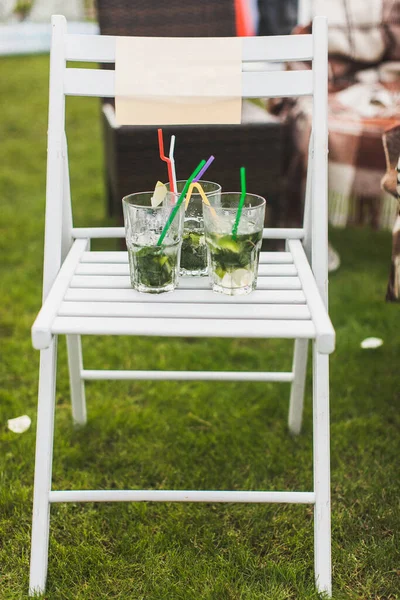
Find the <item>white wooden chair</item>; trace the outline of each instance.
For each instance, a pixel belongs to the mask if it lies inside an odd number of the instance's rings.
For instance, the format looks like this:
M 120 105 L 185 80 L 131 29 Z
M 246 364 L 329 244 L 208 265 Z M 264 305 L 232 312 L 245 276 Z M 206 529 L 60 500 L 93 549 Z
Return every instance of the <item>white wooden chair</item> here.
M 112 97 L 114 93 L 114 71 L 67 68 L 66 61 L 115 62 L 115 38 L 110 36 L 68 35 L 64 16 L 54 16 L 50 64 L 50 87 L 43 304 L 32 330 L 33 346 L 40 351 L 40 366 L 30 582 L 30 593 L 45 590 L 48 555 L 50 505 L 55 502 L 130 501 L 182 501 L 280 503 L 314 504 L 315 574 L 317 588 L 331 595 L 329 413 L 329 389 L 328 358 L 334 347 L 335 335 L 327 310 L 327 25 L 324 16 L 314 19 L 313 35 L 243 38 L 243 97 L 314 95 L 314 115 L 303 228 L 294 229 L 264 229 L 264 238 L 286 239 L 286 252 L 262 253 L 257 290 L 245 297 L 227 297 L 210 292 L 205 278 L 183 280 L 175 293 L 160 295 L 141 295 L 130 288 L 126 252 L 90 252 L 90 240 L 94 238 L 120 238 L 124 236 L 123 228 L 73 228 L 64 113 L 66 96 L 89 96 Z M 65 333 L 67 340 L 73 419 L 82 426 L 86 421 L 84 381 L 97 379 L 204 380 L 291 382 L 289 429 L 294 435 L 300 431 L 309 340 L 313 341 L 313 456 L 314 490 L 308 492 L 278 491 L 55 490 L 51 490 L 56 371 L 57 337 Z M 167 336 L 290 338 L 294 340 L 293 372 L 240 373 L 236 372 L 184 372 L 87 370 L 83 366 L 80 336 L 97 334 Z M 312 60 L 312 71 L 246 71 L 246 62 L 284 61 Z

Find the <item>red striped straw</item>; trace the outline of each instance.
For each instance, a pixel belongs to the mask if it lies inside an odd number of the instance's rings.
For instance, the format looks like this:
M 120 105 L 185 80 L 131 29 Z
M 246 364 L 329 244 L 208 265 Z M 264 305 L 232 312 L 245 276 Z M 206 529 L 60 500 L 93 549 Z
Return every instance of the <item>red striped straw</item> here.
M 164 151 L 163 132 L 161 128 L 159 128 L 158 131 L 159 153 L 161 160 L 167 163 L 168 175 L 169 183 L 170 187 L 170 191 L 175 192 L 176 192 L 176 190 L 174 185 L 172 167 L 170 157 L 169 159 L 166 155 L 165 157 Z

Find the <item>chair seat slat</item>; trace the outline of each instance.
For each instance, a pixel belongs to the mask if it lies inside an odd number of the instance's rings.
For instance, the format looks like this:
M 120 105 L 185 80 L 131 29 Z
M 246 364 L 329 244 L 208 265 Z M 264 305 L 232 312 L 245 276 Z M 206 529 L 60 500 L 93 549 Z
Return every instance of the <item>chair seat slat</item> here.
M 127 252 L 121 251 L 93 251 L 89 252 L 85 252 L 82 257 L 81 263 L 114 263 L 119 264 L 128 262 L 128 256 Z M 294 262 L 290 252 L 260 252 L 260 264 L 290 264 Z
M 84 263 L 77 266 L 75 274 L 78 275 L 96 275 L 119 276 L 129 276 L 129 265 L 126 263 Z M 293 276 L 297 275 L 297 268 L 292 264 L 289 265 L 285 264 L 282 265 L 278 264 L 259 264 L 259 276 L 274 276 L 278 277 L 285 276 Z
M 178 303 L 148 303 L 144 302 L 130 303 L 96 302 L 63 302 L 58 312 L 59 316 L 126 317 L 180 318 L 185 319 L 199 318 L 204 319 L 260 319 L 305 320 L 310 319 L 310 313 L 307 305 L 267 305 L 244 305 L 208 304 L 208 305 L 196 303 L 185 305 Z
M 89 227 L 83 228 L 72 228 L 72 237 L 76 239 L 83 238 L 101 239 L 124 238 L 125 236 L 125 232 L 124 227 Z M 279 239 L 283 240 L 292 239 L 304 239 L 304 228 L 263 228 L 263 239 Z
M 315 328 L 311 320 L 277 320 L 197 319 L 131 318 L 77 317 L 60 317 L 54 319 L 51 330 L 55 334 L 107 335 L 136 335 L 182 337 L 271 338 L 284 338 L 288 339 L 305 338 L 311 339 L 315 338 Z
M 223 304 L 227 305 L 236 304 L 305 304 L 305 297 L 303 292 L 299 290 L 255 290 L 250 295 L 242 296 L 225 296 L 221 294 L 214 293 L 209 290 L 188 290 L 176 289 L 173 294 L 173 301 L 180 304 L 189 303 L 212 304 Z M 132 289 L 69 288 L 64 296 L 64 300 L 68 301 L 89 302 L 95 302 L 102 301 L 107 302 L 126 303 L 143 302 L 144 298 L 143 294 Z M 171 302 L 171 294 L 163 294 L 157 295 L 147 294 L 146 303 L 166 303 Z
M 129 289 L 131 285 L 129 276 L 112 276 L 90 275 L 75 275 L 71 281 L 71 288 L 110 288 Z M 294 290 L 301 289 L 301 284 L 298 277 L 258 277 L 257 289 Z M 182 289 L 188 289 L 209 290 L 209 294 L 213 294 L 209 288 L 208 278 L 199 278 L 181 277 L 178 285 Z

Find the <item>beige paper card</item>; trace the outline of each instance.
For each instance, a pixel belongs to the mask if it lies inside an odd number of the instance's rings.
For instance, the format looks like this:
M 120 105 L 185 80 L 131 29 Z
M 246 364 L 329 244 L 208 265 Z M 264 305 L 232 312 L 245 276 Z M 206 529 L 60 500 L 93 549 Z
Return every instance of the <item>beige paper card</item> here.
M 121 125 L 236 124 L 241 123 L 242 89 L 242 38 L 176 38 L 116 37 L 116 48 L 115 73 L 115 98 L 117 123 Z

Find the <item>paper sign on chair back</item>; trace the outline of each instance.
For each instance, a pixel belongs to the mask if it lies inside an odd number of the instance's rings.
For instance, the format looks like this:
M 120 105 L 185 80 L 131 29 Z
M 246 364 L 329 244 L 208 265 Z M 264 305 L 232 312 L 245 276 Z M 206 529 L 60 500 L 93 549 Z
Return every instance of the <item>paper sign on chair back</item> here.
M 116 118 L 119 125 L 239 124 L 241 120 L 242 94 L 242 40 L 238 38 L 170 38 L 118 37 L 116 42 L 115 87 Z

